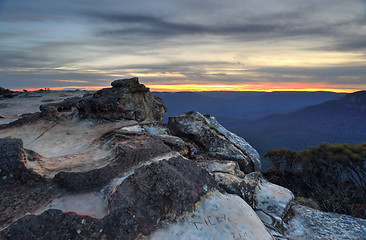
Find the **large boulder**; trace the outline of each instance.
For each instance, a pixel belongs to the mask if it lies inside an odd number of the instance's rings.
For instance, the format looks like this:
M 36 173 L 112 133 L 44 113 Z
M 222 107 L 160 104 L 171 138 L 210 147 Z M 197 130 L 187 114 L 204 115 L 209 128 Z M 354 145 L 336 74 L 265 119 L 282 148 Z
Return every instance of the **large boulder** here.
M 112 82 L 112 88 L 107 88 L 99 90 L 91 96 L 86 96 L 80 100 L 77 106 L 79 113 L 79 117 L 83 119 L 90 119 L 114 121 L 123 119 L 128 120 L 135 120 L 139 122 L 148 120 L 153 121 L 161 121 L 167 110 L 165 105 L 161 99 L 151 94 L 148 88 L 138 82 L 138 78 L 132 78 L 130 79 L 122 79 Z
M 192 111 L 180 116 L 173 117 L 169 117 L 168 128 L 173 135 L 180 137 L 184 140 L 195 144 L 199 148 L 202 155 L 208 155 L 208 158 L 212 158 L 222 160 L 232 160 L 238 162 L 240 169 L 247 173 L 260 170 L 261 165 L 258 153 L 243 139 L 236 135 L 228 131 L 223 127 L 211 116 L 205 116 L 197 112 Z
M 82 119 L 89 119 L 101 122 L 106 121 L 131 120 L 136 120 L 137 122 L 150 121 L 154 122 L 155 121 L 161 122 L 167 110 L 166 106 L 160 98 L 151 94 L 148 88 L 139 82 L 137 77 L 129 79 L 121 79 L 111 82 L 112 88 L 105 88 L 98 91 L 93 94 L 86 94 L 82 97 L 69 98 L 57 103 L 49 103 L 40 106 L 41 116 L 49 120 L 59 120 L 71 114 L 72 116 L 76 115 Z

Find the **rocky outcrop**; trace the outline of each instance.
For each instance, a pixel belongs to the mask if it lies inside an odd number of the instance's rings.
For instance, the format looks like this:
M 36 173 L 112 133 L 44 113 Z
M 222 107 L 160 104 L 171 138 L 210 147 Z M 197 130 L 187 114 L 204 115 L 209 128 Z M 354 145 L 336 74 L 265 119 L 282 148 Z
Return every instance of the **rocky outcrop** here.
M 216 120 L 209 116 L 204 116 L 201 114 L 193 111 L 183 115 L 169 118 L 168 127 L 171 133 L 179 137 L 188 142 L 195 144 L 199 150 L 200 155 L 204 158 L 211 158 L 223 160 L 232 160 L 238 162 L 240 169 L 247 173 L 260 170 L 259 154 L 248 144 L 241 138 L 232 133 L 228 134 L 228 131 L 218 124 Z
M 112 87 L 99 90 L 93 94 L 87 94 L 82 97 L 76 97 L 68 99 L 58 103 L 51 103 L 39 106 L 43 116 L 51 120 L 52 119 L 59 120 L 67 112 L 74 112 L 81 119 L 90 119 L 98 121 L 136 120 L 137 122 L 150 121 L 156 121 L 161 122 L 167 110 L 166 106 L 161 99 L 151 94 L 148 88 L 138 82 L 138 78 L 133 78 L 129 79 L 122 79 L 116 80 L 111 83 Z
M 151 94 L 148 89 L 144 85 L 139 83 L 137 78 L 132 78 L 130 79 L 123 79 L 112 82 L 112 88 L 99 90 L 91 96 L 84 97 L 79 102 L 77 106 L 79 113 L 79 117 L 83 119 L 86 118 L 90 119 L 114 121 L 123 119 L 130 120 L 135 120 L 139 122 L 148 120 L 155 121 L 162 121 L 163 117 L 167 110 L 165 105 L 161 99 Z

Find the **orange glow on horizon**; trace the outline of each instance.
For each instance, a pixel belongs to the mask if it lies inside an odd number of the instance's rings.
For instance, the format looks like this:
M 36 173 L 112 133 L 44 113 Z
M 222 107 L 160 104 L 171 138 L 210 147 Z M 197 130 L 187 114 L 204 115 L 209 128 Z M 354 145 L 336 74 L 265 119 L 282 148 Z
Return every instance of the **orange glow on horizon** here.
M 271 85 L 267 84 L 263 85 L 210 85 L 188 84 L 183 84 L 181 85 L 148 85 L 152 91 L 159 92 L 172 92 L 191 91 L 195 92 L 210 91 L 252 91 L 263 92 L 286 91 L 306 91 L 310 92 L 321 91 L 325 91 L 341 93 L 350 93 L 361 90 L 360 89 L 350 88 L 343 88 L 340 86 L 335 86 L 331 87 L 327 86 L 316 86 L 297 84 L 290 84 L 293 86 L 285 86 L 288 84 L 275 84 Z
M 262 92 L 285 91 L 306 91 L 310 92 L 321 91 L 325 91 L 341 93 L 350 93 L 362 90 L 362 88 L 355 88 L 355 86 L 346 86 L 347 88 L 343 85 L 334 86 L 330 86 L 319 84 L 290 84 L 280 83 L 282 84 L 266 83 L 268 84 L 244 85 L 221 85 L 199 84 L 194 84 L 160 85 L 153 85 L 145 84 L 151 91 L 156 92 L 175 92 L 190 91 L 194 92 L 213 91 L 255 91 Z M 77 89 L 84 90 L 90 90 L 94 91 L 99 90 L 103 88 L 108 88 L 111 86 L 69 86 L 67 87 L 52 87 L 48 89 L 53 90 L 73 90 Z M 36 91 L 42 89 L 44 90 L 46 88 L 24 88 L 25 90 L 30 91 Z M 10 89 L 13 91 L 23 91 L 23 89 Z

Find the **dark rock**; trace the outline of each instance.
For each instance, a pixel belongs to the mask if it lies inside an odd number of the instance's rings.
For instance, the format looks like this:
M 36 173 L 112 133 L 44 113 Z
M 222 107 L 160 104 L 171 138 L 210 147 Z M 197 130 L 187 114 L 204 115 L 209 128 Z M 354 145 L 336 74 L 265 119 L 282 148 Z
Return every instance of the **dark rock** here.
M 109 199 L 109 209 L 111 213 L 103 219 L 106 230 L 111 235 L 107 236 L 112 239 L 134 239 L 138 236 L 147 236 L 161 224 L 164 220 L 173 219 L 187 211 L 193 211 L 197 202 L 211 189 L 216 187 L 215 181 L 209 173 L 203 169 L 199 167 L 192 161 L 177 157 L 169 160 L 165 160 L 142 167 L 136 170 L 135 173 L 122 182 L 116 189 Z
M 1 138 L 0 141 L 0 181 L 15 179 L 17 180 L 26 181 L 32 179 L 40 178 L 40 175 L 31 170 L 26 167 L 27 152 L 23 147 L 23 143 L 21 139 L 17 139 L 12 137 L 5 138 Z
M 87 118 L 91 119 L 113 121 L 125 119 L 126 120 L 134 120 L 141 122 L 146 120 L 157 121 L 161 121 L 167 110 L 165 105 L 161 99 L 151 94 L 148 88 L 138 82 L 138 78 L 134 78 L 130 79 L 115 80 L 112 84 L 112 88 L 101 89 L 91 96 L 83 98 L 78 102 L 79 117 L 83 119 Z
M 17 95 L 12 91 L 11 90 L 0 87 L 0 98 L 11 98 L 15 96 Z
M 57 103 L 42 104 L 40 107 L 40 111 L 42 112 L 46 111 L 48 107 L 53 106 L 57 111 L 58 112 L 67 112 L 71 111 L 73 107 L 76 107 L 78 103 L 81 99 L 81 97 L 72 97 L 74 98 L 69 98 Z
M 20 218 L 30 213 L 35 212 L 47 205 L 50 201 L 61 193 L 63 189 L 60 189 L 55 185 L 50 182 L 44 181 L 29 181 L 25 182 L 17 181 L 5 181 L 0 183 L 0 229 L 5 226 L 11 223 L 15 220 Z
M 171 149 L 166 145 L 156 136 L 146 133 L 111 132 L 103 137 L 103 141 L 116 145 L 114 157 L 113 155 L 110 160 L 111 163 L 104 167 L 98 169 L 94 169 L 86 172 L 60 172 L 55 175 L 55 179 L 60 185 L 69 190 L 74 191 L 82 191 L 91 190 L 103 186 L 109 181 L 121 174 L 130 168 L 153 158 L 171 151 Z
M 16 120 L 7 124 L 1 124 L 0 126 L 0 130 L 3 129 L 13 128 L 27 124 L 31 124 L 36 122 L 40 120 L 41 118 L 41 113 L 39 112 L 35 112 L 37 113 L 32 113 L 24 114 L 19 117 L 20 118 Z
M 122 88 L 124 91 L 132 93 L 135 92 L 145 92 L 149 91 L 149 88 L 147 88 L 142 84 L 140 84 L 137 77 L 133 77 L 135 78 L 127 79 L 122 79 L 116 80 L 111 83 L 111 86 L 114 88 Z
M 165 135 L 160 135 L 159 138 L 167 145 L 173 150 L 178 152 L 184 156 L 188 156 L 189 151 L 192 146 L 191 146 L 185 142 L 180 138 L 175 136 Z
M 197 145 L 201 153 L 209 155 L 209 158 L 215 158 L 221 160 L 232 160 L 238 162 L 240 169 L 246 173 L 257 170 L 248 152 L 247 152 L 236 146 L 234 142 L 229 139 L 216 128 L 210 125 L 210 121 L 206 121 L 206 117 L 196 112 L 191 112 L 184 115 L 169 118 L 168 128 L 173 135 L 180 137 L 185 141 L 193 143 Z
M 21 240 L 30 239 L 45 240 L 50 239 L 54 240 L 75 239 L 102 239 L 105 234 L 100 220 L 87 216 L 81 216 L 74 213 L 64 213 L 60 210 L 50 209 L 39 215 L 29 215 L 24 217 L 13 224 L 5 230 L 2 233 L 4 239 L 14 239 Z
M 81 192 L 84 191 L 92 190 L 99 187 L 104 185 L 112 179 L 117 176 L 118 173 L 109 165 L 104 167 L 84 172 L 60 172 L 55 175 L 54 180 L 58 183 L 63 187 L 71 191 Z

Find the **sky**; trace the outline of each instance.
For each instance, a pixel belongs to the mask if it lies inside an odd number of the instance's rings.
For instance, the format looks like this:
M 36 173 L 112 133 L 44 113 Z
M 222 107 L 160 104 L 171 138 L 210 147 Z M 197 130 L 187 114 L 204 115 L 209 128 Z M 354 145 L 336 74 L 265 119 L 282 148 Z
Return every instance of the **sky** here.
M 198 1 L 188 0 L 64 0 L 60 1 L 38 0 L 0 0 L 0 86 L 13 89 L 49 88 L 53 89 L 70 88 L 96 89 L 109 86 L 111 81 L 122 78 L 139 77 L 140 82 L 156 91 L 249 90 L 271 91 L 276 90 L 324 90 L 350 92 L 366 89 L 366 0 L 202 0 Z

